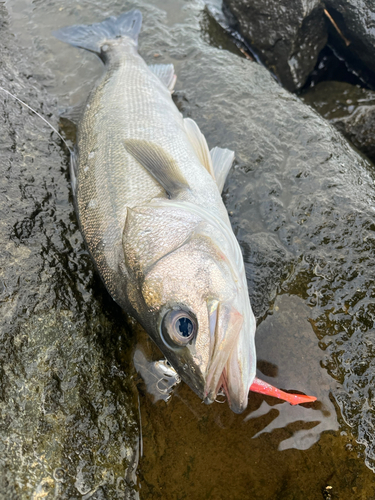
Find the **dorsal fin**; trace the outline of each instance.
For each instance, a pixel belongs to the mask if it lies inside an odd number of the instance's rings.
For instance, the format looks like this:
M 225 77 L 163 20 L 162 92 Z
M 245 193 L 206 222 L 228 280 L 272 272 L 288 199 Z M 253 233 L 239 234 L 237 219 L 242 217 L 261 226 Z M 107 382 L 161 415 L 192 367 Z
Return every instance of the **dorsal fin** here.
M 161 185 L 166 191 L 170 198 L 175 197 L 182 189 L 189 189 L 189 185 L 176 162 L 162 147 L 157 144 L 145 140 L 127 139 L 124 143 L 127 152 L 135 158 Z
M 172 92 L 177 78 L 175 74 L 173 64 L 154 64 L 147 67 L 161 80 L 161 82 L 165 84 L 168 89 Z
M 197 156 L 202 165 L 204 166 L 215 180 L 211 157 L 206 140 L 204 136 L 200 130 L 196 122 L 190 118 L 185 118 L 184 120 L 185 130 L 187 134 L 189 140 L 192 145 Z

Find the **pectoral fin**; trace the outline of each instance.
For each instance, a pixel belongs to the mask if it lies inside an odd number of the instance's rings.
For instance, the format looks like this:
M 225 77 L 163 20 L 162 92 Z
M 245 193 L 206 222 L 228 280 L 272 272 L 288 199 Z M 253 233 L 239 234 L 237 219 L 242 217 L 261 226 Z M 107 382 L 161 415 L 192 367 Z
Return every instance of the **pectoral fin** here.
M 134 157 L 136 161 L 142 165 L 166 191 L 170 198 L 174 197 L 182 190 L 190 188 L 179 167 L 174 159 L 160 146 L 145 140 L 127 139 L 124 143 L 127 152 Z
M 185 129 L 189 140 L 199 160 L 211 175 L 216 182 L 219 190 L 221 193 L 224 186 L 226 178 L 232 165 L 234 158 L 234 152 L 228 149 L 224 149 L 217 147 L 214 148 L 209 151 L 206 140 L 195 121 L 189 118 L 185 118 L 184 121 Z
M 228 149 L 224 149 L 216 147 L 210 150 L 210 154 L 212 161 L 214 175 L 219 191 L 222 192 L 225 182 L 227 176 L 232 165 L 234 158 L 234 152 Z

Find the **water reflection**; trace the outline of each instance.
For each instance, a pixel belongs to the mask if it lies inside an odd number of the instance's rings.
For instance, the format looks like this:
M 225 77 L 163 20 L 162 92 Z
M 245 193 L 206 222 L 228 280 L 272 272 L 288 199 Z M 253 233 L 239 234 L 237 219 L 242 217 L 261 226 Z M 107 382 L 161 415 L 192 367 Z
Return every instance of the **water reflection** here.
M 277 298 L 274 307 L 274 311 L 260 326 L 257 333 L 258 369 L 258 376 L 275 386 L 292 391 L 302 391 L 316 395 L 318 402 L 294 406 L 271 397 L 260 396 L 250 393 L 250 410 L 237 418 L 248 424 L 249 435 L 256 439 L 264 433 L 271 433 L 278 429 L 287 430 L 288 435 L 277 444 L 280 451 L 292 448 L 306 450 L 318 441 L 322 432 L 332 430 L 336 432 L 339 428 L 335 408 L 330 398 L 330 391 L 338 385 L 320 366 L 323 356 L 315 334 L 308 320 L 310 310 L 301 299 L 295 296 L 283 295 Z M 198 420 L 204 417 L 206 407 L 194 402 L 194 398 L 186 398 L 183 391 L 178 388 L 172 391 L 179 381 L 175 376 L 175 371 L 160 361 L 153 361 L 147 358 L 143 351 L 148 351 L 151 359 L 152 351 L 145 336 L 141 336 L 134 357 L 135 366 L 145 383 L 147 392 L 152 395 L 154 402 L 161 400 L 168 401 L 170 397 L 179 399 Z M 226 428 L 219 416 L 214 420 L 219 427 Z M 252 400 L 262 401 L 254 407 Z M 291 365 L 285 361 L 289 359 L 294 361 Z M 157 356 L 156 349 L 153 356 Z M 214 411 L 218 411 L 217 404 Z M 198 410 L 201 405 L 202 411 Z
M 260 361 L 257 366 L 265 370 L 258 375 L 273 385 L 288 390 L 297 390 L 317 396 L 318 401 L 308 408 L 303 405 L 293 407 L 286 403 L 277 404 L 278 416 L 261 432 L 269 432 L 278 428 L 288 428 L 292 431 L 292 435 L 279 444 L 280 451 L 288 448 L 307 449 L 319 440 L 319 436 L 323 431 L 339 429 L 335 408 L 330 398 L 331 391 L 339 385 L 320 367 L 324 356 L 319 346 L 318 341 L 309 321 L 311 311 L 299 297 L 285 294 L 277 297 L 273 310 L 273 314 L 267 317 L 258 328 L 256 340 L 258 357 Z M 258 417 L 270 411 L 270 407 L 265 401 L 255 415 L 251 414 L 245 419 Z M 273 369 L 272 377 L 267 369 L 269 366 L 278 367 Z

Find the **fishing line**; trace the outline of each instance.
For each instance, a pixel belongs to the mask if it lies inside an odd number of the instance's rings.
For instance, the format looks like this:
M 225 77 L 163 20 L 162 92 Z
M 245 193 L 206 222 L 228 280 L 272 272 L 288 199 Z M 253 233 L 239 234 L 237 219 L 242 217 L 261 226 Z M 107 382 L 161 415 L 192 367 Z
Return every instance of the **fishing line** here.
M 58 136 L 63 142 L 68 149 L 71 154 L 73 154 L 73 152 L 64 138 L 52 124 L 35 110 L 19 98 L 7 90 L 0 86 L 0 90 L 1 90 L 12 97 L 13 98 L 31 111 L 45 122 Z

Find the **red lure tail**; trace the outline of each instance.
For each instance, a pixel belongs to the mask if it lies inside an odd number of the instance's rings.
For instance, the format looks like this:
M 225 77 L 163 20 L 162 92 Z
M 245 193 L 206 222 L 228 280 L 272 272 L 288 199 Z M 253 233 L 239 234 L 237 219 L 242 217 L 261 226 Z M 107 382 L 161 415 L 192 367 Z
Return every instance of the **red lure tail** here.
M 317 398 L 313 396 L 304 395 L 298 394 L 287 393 L 275 387 L 260 379 L 255 377 L 254 381 L 250 388 L 250 392 L 251 391 L 275 397 L 286 401 L 293 405 L 301 404 L 302 403 L 313 402 L 317 400 Z

